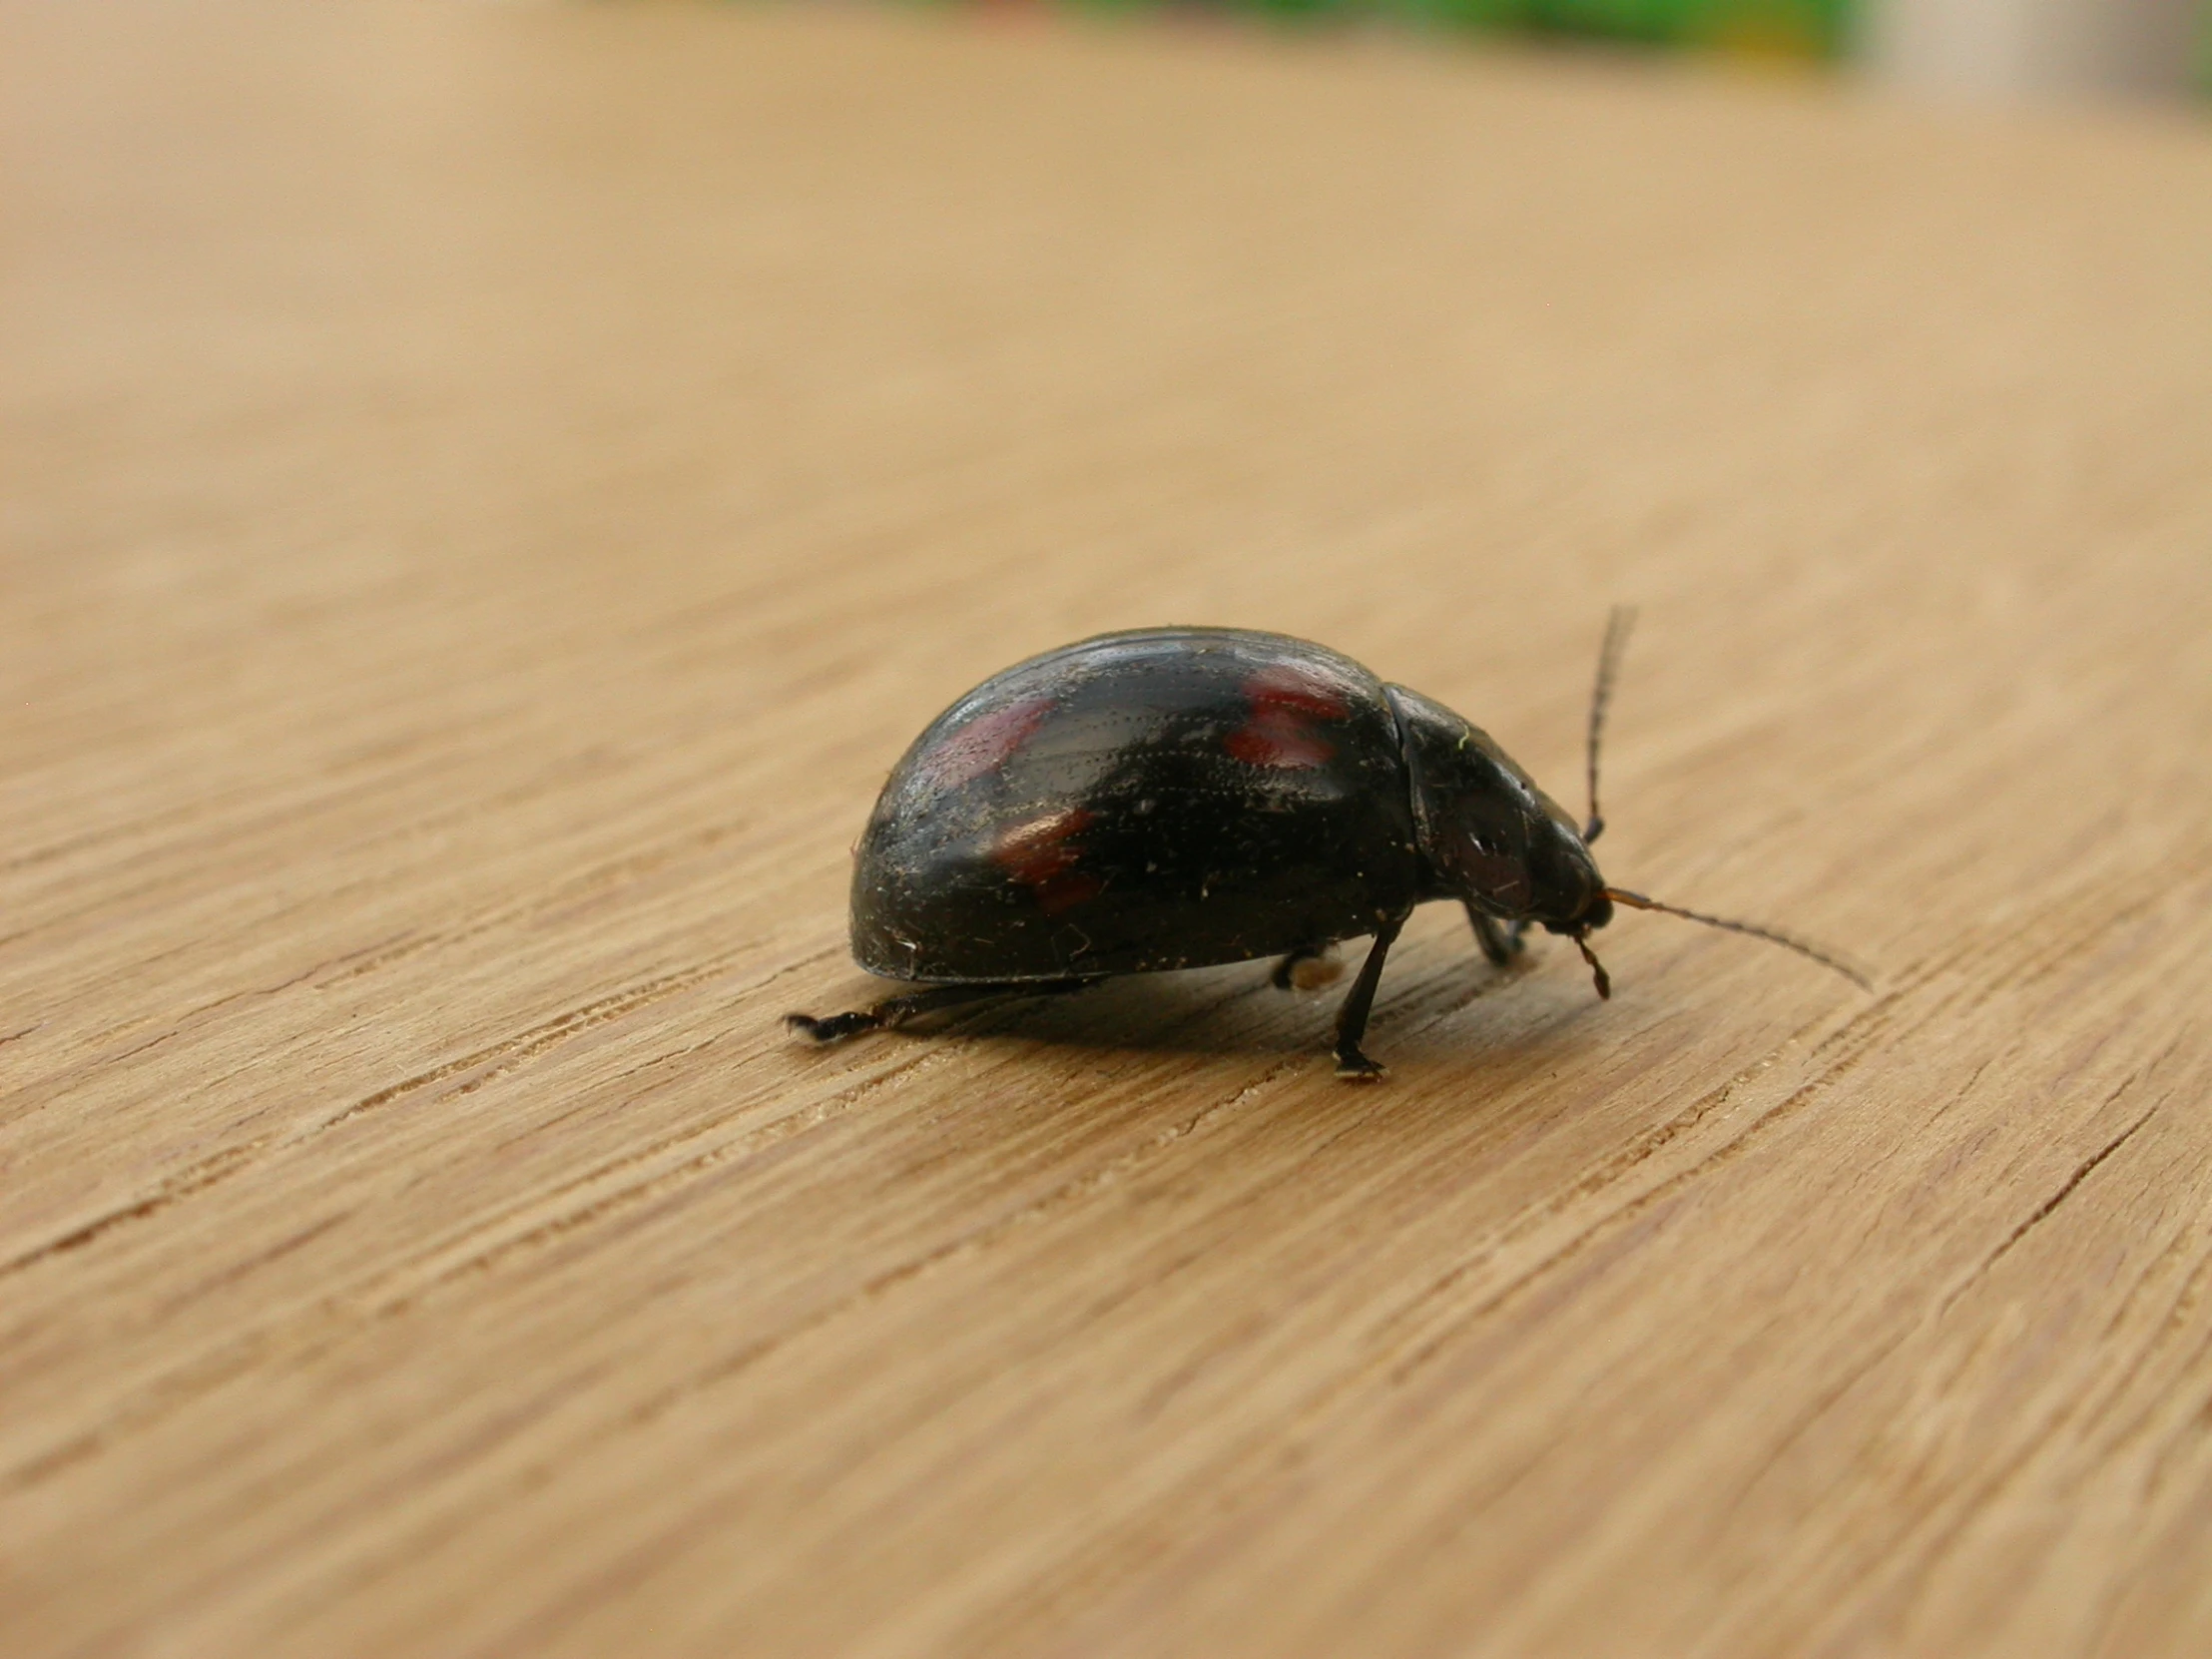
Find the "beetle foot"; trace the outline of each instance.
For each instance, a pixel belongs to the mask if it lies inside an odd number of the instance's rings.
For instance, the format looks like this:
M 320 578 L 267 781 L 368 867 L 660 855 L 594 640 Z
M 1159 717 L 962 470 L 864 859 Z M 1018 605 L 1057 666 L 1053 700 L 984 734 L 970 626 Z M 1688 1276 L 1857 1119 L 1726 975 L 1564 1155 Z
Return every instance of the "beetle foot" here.
M 873 1011 L 849 1011 L 827 1017 L 821 1017 L 795 1012 L 784 1016 L 787 1027 L 805 1034 L 820 1044 L 826 1044 L 878 1028 L 884 1023 Z
M 1282 958 L 1270 979 L 1276 989 L 1312 991 L 1326 987 L 1342 977 L 1344 964 L 1325 948 L 1299 950 Z
M 1524 951 L 1523 923 L 1502 924 L 1468 903 L 1466 912 L 1483 955 L 1496 968 L 1503 969 L 1515 966 Z
M 1353 1082 L 1379 1082 L 1384 1074 L 1385 1068 L 1366 1055 L 1356 1047 L 1338 1049 L 1336 1053 L 1336 1075 L 1343 1080 Z

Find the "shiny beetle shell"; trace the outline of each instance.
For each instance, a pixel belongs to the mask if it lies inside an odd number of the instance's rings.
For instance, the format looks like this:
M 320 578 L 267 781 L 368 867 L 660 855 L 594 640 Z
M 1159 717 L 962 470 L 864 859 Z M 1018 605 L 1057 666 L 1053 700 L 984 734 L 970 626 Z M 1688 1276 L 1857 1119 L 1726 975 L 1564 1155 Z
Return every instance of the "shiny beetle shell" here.
M 1372 932 L 1415 892 L 1420 876 L 1406 767 L 1387 688 L 1354 661 L 1320 646 L 1255 632 L 1177 629 L 1109 635 L 1043 655 L 1001 673 L 958 701 L 923 732 L 891 775 L 858 847 L 852 886 L 852 949 L 861 966 L 885 976 L 926 982 L 1025 981 L 1155 971 L 1252 959 Z
M 1572 824 L 1484 734 L 1419 694 L 1385 684 L 1349 657 L 1310 642 L 1246 630 L 1179 628 L 1110 634 L 1049 652 L 1000 673 L 954 704 L 919 736 L 886 783 L 856 852 L 851 904 L 853 954 L 872 973 L 924 983 L 1039 982 L 1185 968 L 1305 951 L 1379 931 L 1426 897 L 1462 897 L 1497 919 L 1599 925 L 1607 914 L 1598 875 Z

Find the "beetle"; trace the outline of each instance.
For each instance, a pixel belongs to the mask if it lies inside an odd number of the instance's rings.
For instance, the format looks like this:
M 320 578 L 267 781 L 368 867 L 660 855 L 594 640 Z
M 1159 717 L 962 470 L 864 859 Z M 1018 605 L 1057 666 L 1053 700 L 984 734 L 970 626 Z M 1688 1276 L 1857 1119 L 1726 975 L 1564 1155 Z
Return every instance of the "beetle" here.
M 1597 744 L 1633 613 L 1616 609 L 1607 628 L 1589 720 L 1589 816 L 1578 825 L 1485 733 L 1437 702 L 1380 678 L 1336 650 L 1278 634 L 1225 628 L 1169 627 L 1104 634 L 1028 659 L 986 680 L 932 721 L 890 774 L 855 851 L 850 910 L 851 953 L 869 973 L 928 987 L 826 1018 L 793 1012 L 787 1024 L 822 1043 L 899 1025 L 920 1014 L 989 997 L 1069 994 L 1109 977 L 1279 957 L 1274 983 L 1286 987 L 1341 940 L 1374 940 L 1337 1016 L 1334 1055 L 1339 1076 L 1366 1081 L 1382 1072 L 1362 1045 L 1386 955 L 1414 906 L 1435 899 L 1461 903 L 1485 957 L 1507 965 L 1531 924 L 1574 940 L 1604 998 L 1611 983 L 1587 941 L 1622 906 L 1662 911 L 1777 942 L 1866 984 L 1864 972 L 1832 953 L 1770 928 L 1682 909 L 1605 882 L 1588 848 L 1605 827 L 1597 809 Z

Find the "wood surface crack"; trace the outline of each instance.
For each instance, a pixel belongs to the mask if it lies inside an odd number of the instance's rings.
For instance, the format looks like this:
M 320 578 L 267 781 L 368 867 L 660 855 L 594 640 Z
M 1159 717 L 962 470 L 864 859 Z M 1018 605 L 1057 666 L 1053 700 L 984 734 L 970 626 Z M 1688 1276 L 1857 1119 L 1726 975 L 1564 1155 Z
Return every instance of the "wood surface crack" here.
M 131 821 L 82 833 L 40 846 L 0 861 L 0 874 L 15 872 L 63 857 L 71 853 L 108 842 L 127 838 L 146 830 L 147 823 Z M 166 809 L 161 816 L 162 827 L 171 828 L 206 816 L 207 808 L 203 803 Z
M 153 1191 L 127 1205 L 114 1209 L 0 1264 L 0 1276 L 13 1275 L 46 1260 L 81 1249 L 122 1225 L 159 1214 L 184 1198 L 219 1184 L 246 1164 L 274 1138 L 266 1136 L 214 1154 L 163 1180 Z
M 1933 1502 L 1925 1525 L 1901 1534 L 1890 1554 L 1893 1604 L 1906 1606 L 1951 1554 L 1975 1517 L 1990 1513 L 2004 1489 L 2018 1479 L 2036 1457 L 2072 1421 L 2092 1415 L 2086 1394 L 2078 1391 L 2056 1404 L 1984 1478 L 1952 1489 Z M 2162 1096 L 2116 1136 L 2078 1165 L 2065 1182 L 2010 1234 L 1936 1311 L 1936 1318 L 2030 1231 L 2057 1210 L 2092 1174 L 2142 1129 L 2166 1101 Z M 2143 1073 L 2131 1073 L 2100 1105 L 2100 1110 L 2118 1100 Z M 1984 1345 L 1995 1339 L 1993 1331 L 1982 1339 Z
M 626 1423 L 642 1423 L 758 1365 L 785 1348 L 849 1313 L 873 1305 L 890 1292 L 955 1259 L 974 1254 L 1001 1239 L 1123 1179 L 1218 1116 L 1254 1098 L 1292 1072 L 1305 1068 L 1312 1057 L 1304 1054 L 1275 1063 L 1253 1079 L 1098 1166 L 1066 1180 L 1018 1208 L 879 1273 L 792 1325 L 766 1336 L 634 1407 L 626 1416 Z
M 200 1193 L 245 1171 L 260 1153 L 296 1145 L 371 1111 L 447 1079 L 490 1065 L 495 1069 L 453 1091 L 465 1095 L 588 1030 L 620 1018 L 712 978 L 726 969 L 742 948 L 564 1012 L 513 1037 L 491 1044 L 363 1097 L 330 1117 L 288 1136 L 263 1135 L 214 1155 L 158 1183 L 152 1191 L 0 1264 L 0 1278 L 87 1245 L 123 1224 L 158 1215 L 183 1198 Z M 128 1052 L 137 1053 L 178 1034 L 174 1029 Z
M 1946 1297 L 1936 1312 L 1945 1313 L 1972 1285 L 1982 1279 L 2035 1228 L 2050 1217 L 2104 1163 L 2151 1120 L 2166 1098 L 2162 1097 L 2097 1151 L 2081 1161 L 2063 1182 L 2011 1231 Z M 2141 1069 L 2130 1073 L 2099 1105 L 2098 1112 L 2118 1102 L 2141 1077 Z
M 1869 1375 L 1875 1371 L 1913 1335 L 1913 1328 L 1903 1328 L 1849 1370 L 1841 1381 L 1820 1393 L 1810 1405 L 1797 1416 L 1760 1461 L 1738 1485 L 1728 1508 L 1735 1510 L 1807 1432 Z M 1937 1318 L 1983 1273 L 2036 1222 L 2044 1219 L 2087 1174 L 2148 1119 L 2148 1113 L 2075 1173 L 2075 1177 L 2034 1216 L 2014 1229 L 2012 1235 L 1939 1304 L 1932 1317 Z M 1958 1103 L 1987 1068 L 1985 1060 L 1928 1121 L 1933 1123 Z M 2105 1103 L 2118 1099 L 2117 1090 Z
M 840 952 L 841 946 L 824 946 L 773 970 L 742 988 L 721 1005 L 706 1022 L 721 1021 L 709 1036 L 655 1054 L 615 1073 L 607 1082 L 610 1088 L 642 1074 L 722 1044 L 738 1032 L 738 1012 L 779 980 Z M 492 1143 L 497 1152 L 554 1129 L 589 1106 L 579 1106 L 532 1120 L 527 1126 Z M 635 1159 L 617 1160 L 617 1167 Z
M 476 1251 L 437 1272 L 420 1288 L 379 1295 L 376 1286 L 407 1277 L 414 1268 L 387 1269 L 348 1295 L 324 1299 L 316 1305 L 324 1317 L 343 1319 L 351 1311 L 377 1321 L 400 1316 L 416 1306 L 428 1291 L 489 1271 L 508 1258 L 677 1188 L 709 1170 L 812 1128 L 876 1092 L 952 1062 L 967 1046 L 939 1038 L 905 1061 L 726 1145 L 707 1150 L 679 1165 Z M 260 1330 L 227 1347 L 228 1364 L 220 1353 L 153 1384 L 138 1406 L 124 1408 L 110 1421 L 24 1462 L 0 1478 L 7 1486 L 25 1487 L 114 1443 L 121 1431 L 141 1427 L 185 1405 L 206 1390 L 189 1385 L 190 1376 L 203 1375 L 211 1387 L 243 1370 L 276 1336 Z M 1 1267 L 0 1275 L 85 1245 L 119 1225 L 151 1215 L 246 1168 L 257 1154 L 276 1145 L 276 1137 L 264 1137 L 193 1166 L 146 1198 L 112 1212 Z M 1303 1055 L 1288 1059 L 1236 1093 L 1153 1138 L 1153 1147 L 1165 1147 L 1195 1131 L 1209 1118 L 1247 1098 L 1310 1057 Z M 560 1192 L 575 1192 L 602 1181 L 614 1172 L 651 1162 L 677 1146 L 715 1132 L 717 1122 L 624 1156 L 564 1185 Z M 725 959 L 650 982 L 633 992 L 585 1006 L 591 1010 L 622 1002 L 622 1012 L 711 976 Z M 773 1336 L 758 1355 L 749 1349 L 737 1371 L 819 1322 Z M 534 1029 L 568 1035 L 581 1028 L 566 1016 Z M 784 964 L 749 989 L 748 995 L 804 964 Z M 925 1262 L 885 1276 L 883 1290 L 929 1265 Z M 429 1081 L 467 1069 L 467 1059 L 441 1067 Z M 933 1256 L 947 1256 L 969 1241 L 963 1238 Z M 501 1053 L 524 1039 L 495 1046 Z M 328 1123 L 293 1139 L 308 1138 Z M 862 1306 L 864 1294 L 847 1305 Z
M 437 1273 L 433 1285 L 488 1270 L 509 1256 L 678 1188 L 712 1168 L 758 1152 L 816 1126 L 877 1092 L 951 1062 L 973 1046 L 940 1035 L 930 1040 L 916 1056 L 723 1146 L 718 1146 L 577 1209 L 553 1217 Z M 673 1148 L 716 1131 L 720 1124 L 693 1130 L 612 1161 L 564 1184 L 557 1193 L 573 1193 L 598 1185 L 616 1172 L 656 1161 Z M 1193 1115 L 1187 1122 L 1154 1138 L 1153 1149 L 1165 1147 L 1195 1131 L 1202 1123 L 1303 1061 L 1304 1056 L 1289 1059 L 1235 1096 Z M 998 1025 L 1039 1013 L 1040 1009 L 986 1010 L 969 1016 L 963 1026 Z M 1190 1017 L 1201 1020 L 1231 1001 L 1257 993 L 1252 986 L 1241 988 Z M 787 965 L 744 993 L 749 997 L 793 968 Z
M 250 1331 L 143 1386 L 135 1398 L 125 1398 L 105 1421 L 0 1473 L 0 1489 L 25 1489 L 181 1409 L 249 1368 L 282 1341 L 275 1324 Z M 419 1270 L 412 1263 L 376 1271 L 348 1291 L 319 1298 L 310 1307 L 287 1314 L 281 1324 L 319 1319 L 327 1324 L 377 1322 L 401 1316 L 418 1304 L 427 1291 L 482 1272 L 509 1254 L 649 1196 L 667 1182 L 664 1175 L 568 1217 L 557 1217 L 520 1237 L 502 1241 L 434 1274 L 425 1286 L 394 1293 L 389 1287 Z M 857 1100 L 906 1074 L 940 1063 L 945 1051 L 931 1049 L 892 1072 L 868 1078 L 843 1094 Z M 791 1134 L 830 1114 L 835 1100 L 818 1105 L 768 1128 L 786 1127 Z M 742 1152 L 716 1148 L 669 1175 L 696 1172 Z M 619 1161 L 613 1168 L 629 1167 L 674 1144 L 712 1132 L 716 1124 Z M 128 1213 L 119 1212 L 95 1225 L 99 1229 L 135 1218 L 141 1206 Z M 309 1337 L 298 1352 L 313 1352 L 334 1339 Z M 596 1172 L 564 1188 L 572 1191 L 605 1173 Z M 36 1254 L 51 1255 L 58 1246 L 47 1246 Z M 186 1194 L 162 1195 L 164 1204 Z M 210 1179 L 232 1173 L 227 1167 Z
M 2192 1442 L 2201 1443 L 2212 1430 L 2212 1390 L 2207 1390 L 2162 1447 L 2153 1461 L 2148 1485 L 2153 1497 L 2162 1493 L 2172 1477 L 2174 1464 Z M 2212 1332 L 2208 1332 L 2198 1343 L 2180 1369 L 2186 1375 L 2199 1369 L 2212 1351 Z M 2204 1299 L 2202 1285 L 2212 1261 L 2207 1261 L 2192 1277 L 2189 1310 L 2192 1314 Z
M 2057 1191 L 2016 1227 L 1918 1327 L 1902 1327 L 1800 1414 L 1737 1487 L 1727 1510 L 1734 1513 L 1812 1427 L 1917 1333 L 1944 1315 L 1952 1304 L 2030 1231 L 2049 1216 L 2100 1166 L 2143 1127 L 2165 1101 L 2162 1097 L 2125 1129 L 2079 1165 Z M 2143 1352 L 2137 1355 L 2104 1392 L 2107 1399 L 2121 1395 L 2181 1318 L 2181 1305 L 2190 1301 L 2189 1288 L 2212 1262 L 2201 1263 L 2185 1287 L 2175 1309 Z M 2072 1414 L 2085 1414 L 2080 1401 L 2058 1414 L 2011 1466 L 2020 1466 L 2036 1444 L 2044 1443 Z M 2099 1111 L 2117 1101 L 2142 1073 L 2133 1073 L 2100 1104 Z M 2182 1247 L 2179 1239 L 2162 1253 L 2162 1260 Z
M 439 1269 L 417 1289 L 382 1301 L 374 1311 L 377 1318 L 405 1312 L 431 1290 L 490 1271 L 512 1257 L 679 1189 L 717 1167 L 755 1155 L 824 1123 L 866 1097 L 947 1062 L 949 1052 L 931 1049 L 801 1110 L 796 1111 L 571 1210 L 563 1211 L 516 1233 L 477 1248 L 453 1264 Z M 547 1198 L 578 1192 L 604 1182 L 615 1173 L 653 1162 L 674 1149 L 725 1128 L 720 1120 L 612 1161 L 566 1183 Z M 497 1230 L 495 1221 L 476 1230 L 480 1233 Z
M 273 996 L 311 980 L 348 961 L 379 948 L 388 941 L 378 942 L 319 961 L 272 985 L 248 986 L 192 1007 L 175 1016 L 177 1028 L 183 1030 L 202 1017 L 235 1003 L 253 998 Z
M 1923 1523 L 1901 1531 L 1889 1552 L 1893 1604 L 1908 1607 L 1955 1549 L 1976 1518 L 1992 1514 L 2004 1489 L 2016 1482 L 2042 1450 L 2051 1444 L 2070 1422 L 2087 1414 L 2086 1400 L 2078 1393 L 2063 1398 L 2024 1434 L 2009 1454 L 2001 1457 L 1983 1478 L 1959 1483 L 1932 1498 Z M 2124 1141 L 2150 1116 L 2149 1112 L 2118 1139 Z M 2109 1147 L 2095 1162 L 2111 1155 Z
M 604 862 L 553 882 L 548 888 L 484 912 L 454 928 L 396 937 L 328 983 L 337 984 L 372 973 L 429 948 L 461 944 L 504 926 L 525 922 L 559 906 L 600 892 L 614 890 L 733 837 L 748 826 L 738 823 L 711 826 L 659 845 Z
M 1859 1064 L 1888 1024 L 1896 1004 L 1936 972 L 1948 952 L 1932 959 L 1869 1008 L 1861 1009 L 1807 1057 L 1838 1050 L 1833 1060 L 1729 1140 L 1693 1164 L 1604 1214 L 1501 1284 L 1442 1330 L 1399 1346 L 1379 1340 L 1380 1353 L 1337 1374 L 1313 1392 L 1272 1435 L 1281 1452 L 1269 1465 L 1235 1481 L 1220 1478 L 1227 1462 L 1203 1472 L 1212 1487 L 1207 1507 L 1222 1518 L 1244 1509 L 1304 1455 L 1302 1445 L 1328 1411 L 1378 1377 L 1398 1388 L 1439 1354 L 1455 1335 L 1474 1325 L 1557 1269 L 1626 1230 L 1693 1181 L 1735 1159 Z M 1808 1021 L 1770 1051 L 1624 1150 L 1507 1226 L 1489 1245 L 1426 1287 L 1393 1315 L 1390 1324 L 1405 1326 L 1509 1245 L 1570 1208 L 1577 1199 L 1595 1196 L 1618 1183 L 1733 1097 L 1743 1086 L 1778 1063 L 1787 1050 L 1804 1042 L 1829 1015 Z M 1078 1576 L 1115 1577 L 1094 1569 L 1088 1574 L 1078 1565 Z
M 1814 1052 L 1829 1050 L 1855 1027 L 1865 1025 L 1864 1040 L 1847 1046 L 1830 1064 L 1697 1161 L 1598 1217 L 1588 1226 L 1502 1284 L 1445 1330 L 1394 1358 L 1379 1357 L 1371 1369 L 1385 1370 L 1391 1384 L 1399 1384 L 1436 1355 L 1455 1332 L 1491 1314 L 1515 1293 L 1706 1174 L 1743 1155 L 1758 1138 L 1788 1119 L 1859 1064 L 1872 1041 L 1878 1010 L 1865 1010 Z M 1400 1312 L 1399 1320 L 1409 1320 L 1421 1305 L 1435 1302 L 1509 1245 L 1582 1202 L 1614 1187 L 1715 1111 L 1821 1023 L 1817 1018 L 1783 1041 L 1772 1052 L 1589 1171 L 1571 1185 L 1521 1214 L 1485 1249 L 1434 1282 Z
M 2212 1254 L 2205 1254 L 2190 1268 L 2156 1332 L 2110 1390 L 2115 1395 L 2123 1391 L 2160 1352 L 2168 1349 L 2189 1327 L 2212 1296 Z M 2159 1390 L 2139 1406 L 2113 1436 L 2110 1444 L 2113 1455 L 2152 1436 L 2163 1407 L 2169 1403 L 2167 1392 Z M 2175 1370 L 2176 1376 L 2187 1376 L 2198 1369 L 2212 1352 L 2212 1330 L 2206 1332 Z M 2175 1448 L 2170 1443 L 2153 1461 L 2148 1488 L 2154 1498 L 2163 1489 Z M 2176 1240 L 2170 1251 L 2184 1251 L 2185 1237 Z
M 509 1038 L 493 1043 L 369 1094 L 306 1132 L 310 1135 L 327 1132 L 359 1116 L 462 1073 L 495 1064 L 501 1073 L 590 1029 L 681 992 L 722 973 L 744 951 L 732 949 L 691 968 L 679 970 L 570 1009 Z M 471 1092 L 483 1079 L 457 1092 Z

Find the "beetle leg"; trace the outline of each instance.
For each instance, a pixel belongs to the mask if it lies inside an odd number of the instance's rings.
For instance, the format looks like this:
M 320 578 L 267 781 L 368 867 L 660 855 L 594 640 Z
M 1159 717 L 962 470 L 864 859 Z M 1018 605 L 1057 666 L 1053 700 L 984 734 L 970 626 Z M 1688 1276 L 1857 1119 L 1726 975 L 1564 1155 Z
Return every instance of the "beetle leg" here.
M 784 1016 L 787 1026 L 825 1044 L 870 1031 L 896 1028 L 914 1017 L 964 1003 L 996 997 L 1060 995 L 1082 989 L 1094 982 L 1088 978 L 1032 982 L 1018 981 L 941 985 L 883 1000 L 866 1009 L 820 1017 L 795 1012 Z
M 1349 1080 L 1366 1081 L 1381 1077 L 1383 1068 L 1364 1054 L 1360 1046 L 1372 1009 L 1387 952 L 1406 918 L 1401 914 L 1384 919 L 1377 930 L 1371 950 L 1339 1013 L 1335 1051 L 1337 1074 Z
M 1279 990 L 1313 990 L 1325 986 L 1341 974 L 1341 966 L 1332 956 L 1333 944 L 1300 946 L 1281 959 L 1271 975 L 1271 983 Z
M 1517 922 L 1507 927 L 1469 903 L 1465 908 L 1482 953 L 1494 966 L 1502 968 L 1511 965 L 1513 958 L 1523 949 L 1522 924 Z

